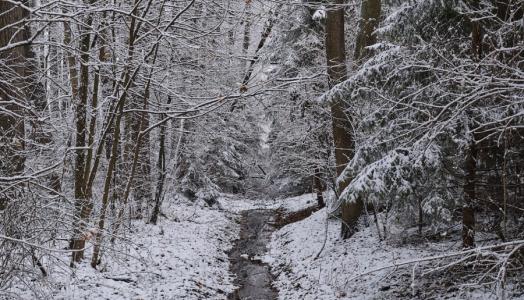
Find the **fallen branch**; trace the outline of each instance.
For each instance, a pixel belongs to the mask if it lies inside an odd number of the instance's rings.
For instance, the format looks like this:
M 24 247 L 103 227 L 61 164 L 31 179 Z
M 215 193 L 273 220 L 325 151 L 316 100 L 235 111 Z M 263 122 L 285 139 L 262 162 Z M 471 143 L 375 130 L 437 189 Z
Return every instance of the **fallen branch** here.
M 407 265 L 436 260 L 465 255 L 477 252 L 478 254 L 482 251 L 497 248 L 511 246 L 516 246 L 520 247 L 524 244 L 524 240 L 517 240 L 514 241 L 493 245 L 479 247 L 463 251 L 446 254 L 426 257 L 414 259 L 392 264 L 377 268 L 361 273 L 349 278 L 346 282 L 352 281 L 362 276 L 368 275 L 385 269 L 394 268 Z

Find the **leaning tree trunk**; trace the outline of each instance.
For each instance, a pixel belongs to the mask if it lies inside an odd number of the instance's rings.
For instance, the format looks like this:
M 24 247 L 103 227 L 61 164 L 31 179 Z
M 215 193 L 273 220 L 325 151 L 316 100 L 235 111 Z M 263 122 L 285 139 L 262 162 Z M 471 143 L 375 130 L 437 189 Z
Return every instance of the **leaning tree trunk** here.
M 136 98 L 129 100 L 130 104 L 129 108 L 134 109 L 140 109 L 144 110 L 140 112 L 128 113 L 126 116 L 126 132 L 124 146 L 123 174 L 120 174 L 123 180 L 122 185 L 119 189 L 125 188 L 125 182 L 129 181 L 134 162 L 134 152 L 139 150 L 138 158 L 132 180 L 133 184 L 132 196 L 133 202 L 131 213 L 132 218 L 141 219 L 144 215 L 144 210 L 147 210 L 148 204 L 153 203 L 153 197 L 151 189 L 151 169 L 149 152 L 150 152 L 149 132 L 141 135 L 149 126 L 149 118 L 146 112 L 148 106 L 149 96 L 148 88 L 144 93 L 142 105 Z M 124 190 L 120 195 L 125 194 Z
M 25 78 L 28 72 L 28 66 L 27 59 L 30 53 L 29 43 L 23 43 L 30 38 L 29 30 L 24 20 L 29 17 L 29 13 L 26 9 L 7 1 L 0 1 L 0 73 L 2 77 L 0 83 L 0 177 L 7 177 L 20 175 L 24 169 L 25 157 L 23 153 L 25 146 L 25 131 L 23 115 L 23 108 L 27 102 L 25 90 L 28 83 Z M 4 209 L 12 197 L 16 196 L 9 192 L 0 193 L 0 210 Z
M 164 188 L 166 173 L 166 148 L 165 144 L 166 140 L 166 132 L 167 124 L 162 124 L 160 127 L 159 140 L 159 151 L 157 163 L 158 178 L 157 181 L 155 195 L 154 204 L 149 223 L 156 225 L 157 223 L 161 205 L 164 193 Z M 171 103 L 171 98 L 172 97 L 168 96 L 167 105 L 168 107 Z M 160 119 L 164 119 L 168 115 L 162 114 Z

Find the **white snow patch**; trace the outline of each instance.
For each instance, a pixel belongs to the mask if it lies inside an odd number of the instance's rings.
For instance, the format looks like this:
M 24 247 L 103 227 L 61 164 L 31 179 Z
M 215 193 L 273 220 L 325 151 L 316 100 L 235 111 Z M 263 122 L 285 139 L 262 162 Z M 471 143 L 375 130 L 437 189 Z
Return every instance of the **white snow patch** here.
M 312 17 L 312 19 L 317 21 L 322 20 L 326 18 L 326 8 L 323 6 L 322 6 L 317 10 L 315 11 Z
M 69 256 L 63 256 L 64 266 L 55 266 L 51 271 L 46 283 L 50 286 L 51 294 L 44 295 L 46 299 L 148 299 L 226 299 L 228 294 L 234 290 L 233 277 L 229 272 L 229 259 L 227 253 L 239 232 L 239 225 L 227 217 L 227 212 L 182 202 L 172 203 L 162 210 L 168 218 L 160 217 L 158 225 L 145 224 L 144 221 L 133 221 L 127 234 L 130 243 L 126 245 L 115 245 L 115 251 L 106 252 L 101 264 L 96 271 L 89 266 L 90 257 L 77 267 L 73 275 L 65 266 L 69 264 Z M 36 296 L 24 287 L 22 282 L 7 291 L 19 299 L 41 299 L 42 295 Z M 89 248 L 85 253 L 89 255 L 93 249 Z
M 288 225 L 273 233 L 272 240 L 268 246 L 269 252 L 263 260 L 270 265 L 276 277 L 274 285 L 279 291 L 279 299 L 331 300 L 336 299 L 371 299 L 412 298 L 412 287 L 417 293 L 418 281 L 412 281 L 410 269 L 401 269 L 389 268 L 362 276 L 360 274 L 406 260 L 443 253 L 453 248 L 453 242 L 439 243 L 407 243 L 400 246 L 398 242 L 382 242 L 378 240 L 375 226 L 364 227 L 348 240 L 339 240 L 340 222 L 335 220 L 328 220 L 327 240 L 325 247 L 316 260 L 315 258 L 324 244 L 327 210 L 324 208 L 301 221 Z M 463 292 L 459 291 L 452 295 L 445 295 L 451 299 L 489 299 L 489 295 L 484 291 Z M 406 294 L 394 294 L 399 291 Z M 399 234 L 397 239 L 403 239 Z
M 316 195 L 315 193 L 306 194 L 294 197 L 286 198 L 275 202 L 268 207 L 272 209 L 281 209 L 285 213 L 291 213 L 300 211 L 308 208 L 317 204 Z M 327 193 L 324 193 L 324 198 L 326 198 Z

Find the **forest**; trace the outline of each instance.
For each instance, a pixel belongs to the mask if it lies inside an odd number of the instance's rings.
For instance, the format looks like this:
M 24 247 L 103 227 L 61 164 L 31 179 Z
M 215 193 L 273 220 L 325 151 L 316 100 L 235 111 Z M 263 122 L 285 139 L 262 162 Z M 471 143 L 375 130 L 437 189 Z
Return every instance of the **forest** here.
M 524 299 L 524 0 L 0 0 L 0 299 L 191 299 L 266 300 L 403 299 Z

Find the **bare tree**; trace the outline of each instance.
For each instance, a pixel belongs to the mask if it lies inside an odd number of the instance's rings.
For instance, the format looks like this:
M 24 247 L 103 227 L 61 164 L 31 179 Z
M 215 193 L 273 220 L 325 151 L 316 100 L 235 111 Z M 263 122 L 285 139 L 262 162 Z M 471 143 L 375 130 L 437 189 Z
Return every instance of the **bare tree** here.
M 25 158 L 23 151 L 25 147 L 25 139 L 24 112 L 29 102 L 26 93 L 28 83 L 27 80 L 29 72 L 28 60 L 30 49 L 28 42 L 30 35 L 27 20 L 29 13 L 26 6 L 18 5 L 10 1 L 0 1 L 0 72 L 2 76 L 0 80 L 0 154 L 2 158 L 0 164 L 0 176 L 14 176 L 23 174 Z M 5 208 L 13 194 L 13 189 L 7 189 L 3 186 L 0 195 L 0 210 Z

